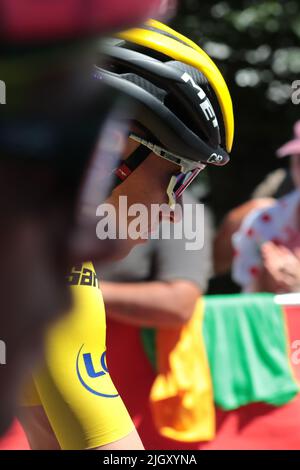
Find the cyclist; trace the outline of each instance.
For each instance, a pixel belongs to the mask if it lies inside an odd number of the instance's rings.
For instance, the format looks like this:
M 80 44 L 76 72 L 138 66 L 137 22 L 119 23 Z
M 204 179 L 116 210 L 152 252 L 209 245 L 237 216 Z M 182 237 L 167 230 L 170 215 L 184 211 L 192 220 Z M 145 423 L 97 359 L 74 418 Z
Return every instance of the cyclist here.
M 118 217 L 128 217 L 119 209 L 120 196 L 127 196 L 128 206 L 139 203 L 149 210 L 151 204 L 167 202 L 172 208 L 189 184 L 207 164 L 222 165 L 228 162 L 233 138 L 233 113 L 230 95 L 223 77 L 211 59 L 194 43 L 165 25 L 152 20 L 139 28 L 119 34 L 120 41 L 105 48 L 106 67 L 98 67 L 96 76 L 131 99 L 137 110 L 121 164 L 115 171 L 116 181 L 112 194 L 107 200 L 116 210 Z M 141 449 L 142 445 L 122 401 L 114 387 L 107 370 L 105 354 L 105 312 L 94 269 L 91 263 L 74 267 L 69 278 L 75 301 L 75 307 L 72 313 L 53 328 L 47 339 L 45 360 L 28 390 L 24 401 L 22 421 L 32 448 L 37 449 Z M 131 240 L 129 230 L 124 239 L 118 241 L 119 255 L 125 255 L 138 240 Z
M 127 27 L 139 22 L 161 7 L 162 0 L 75 0 L 65 2 L 50 0 L 0 0 L 0 151 L 1 231 L 0 235 L 1 259 L 0 289 L 1 294 L 0 339 L 6 343 L 7 363 L 0 367 L 0 435 L 8 426 L 13 415 L 20 382 L 32 358 L 36 357 L 44 330 L 51 321 L 70 304 L 70 296 L 63 280 L 68 266 L 83 255 L 77 250 L 69 255 L 74 228 L 73 217 L 80 180 L 93 144 L 93 139 L 110 107 L 112 99 L 106 92 L 98 104 L 97 119 L 92 119 L 95 103 L 95 96 L 92 87 L 87 84 L 86 78 L 94 61 L 94 52 L 98 47 L 100 35 Z M 87 129 L 83 124 L 91 119 L 94 124 Z M 87 86 L 82 94 L 82 83 Z M 18 296 L 14 295 L 17 284 Z

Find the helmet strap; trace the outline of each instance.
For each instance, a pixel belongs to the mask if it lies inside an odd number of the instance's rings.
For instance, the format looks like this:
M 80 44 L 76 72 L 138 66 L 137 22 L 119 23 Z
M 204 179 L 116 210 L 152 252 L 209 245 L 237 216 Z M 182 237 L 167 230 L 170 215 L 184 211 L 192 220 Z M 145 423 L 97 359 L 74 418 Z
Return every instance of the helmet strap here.
M 113 187 L 114 189 L 120 184 L 127 179 L 127 178 L 152 152 L 146 146 L 140 145 L 127 159 L 123 161 L 119 167 L 114 171 L 115 177 L 115 183 Z

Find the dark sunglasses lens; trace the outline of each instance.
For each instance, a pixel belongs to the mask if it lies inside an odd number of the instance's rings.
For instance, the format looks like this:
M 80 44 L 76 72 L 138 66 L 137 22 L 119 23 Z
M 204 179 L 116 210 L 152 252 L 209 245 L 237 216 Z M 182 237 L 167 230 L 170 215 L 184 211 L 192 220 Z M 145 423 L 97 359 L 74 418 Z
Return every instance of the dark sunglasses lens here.
M 174 189 L 174 193 L 177 199 L 178 198 L 179 198 L 185 190 L 189 186 L 199 173 L 201 170 L 197 168 L 197 169 L 190 171 L 185 174 L 181 173 L 178 177 L 176 185 Z

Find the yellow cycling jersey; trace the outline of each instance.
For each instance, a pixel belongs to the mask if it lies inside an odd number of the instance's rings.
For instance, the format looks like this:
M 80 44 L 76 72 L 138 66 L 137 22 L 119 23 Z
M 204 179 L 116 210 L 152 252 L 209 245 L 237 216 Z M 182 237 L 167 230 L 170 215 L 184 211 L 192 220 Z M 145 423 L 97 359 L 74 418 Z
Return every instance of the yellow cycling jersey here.
M 73 268 L 68 280 L 74 297 L 74 307 L 71 313 L 67 315 L 55 325 L 47 335 L 46 342 L 45 360 L 43 364 L 34 376 L 32 384 L 24 391 L 22 405 L 27 406 L 34 406 L 41 405 L 44 409 L 54 433 L 62 449 L 82 449 L 93 448 L 113 442 L 129 434 L 134 428 L 132 421 L 111 379 L 107 368 L 106 357 L 106 331 L 105 310 L 95 271 L 91 262 Z

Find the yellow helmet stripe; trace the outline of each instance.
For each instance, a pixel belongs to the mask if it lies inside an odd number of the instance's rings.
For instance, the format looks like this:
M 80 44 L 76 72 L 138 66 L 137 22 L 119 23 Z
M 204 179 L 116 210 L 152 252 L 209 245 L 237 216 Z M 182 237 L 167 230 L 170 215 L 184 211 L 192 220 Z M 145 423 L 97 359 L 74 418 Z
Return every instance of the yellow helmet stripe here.
M 176 37 L 194 49 L 199 51 L 200 53 L 204 52 L 198 45 L 191 40 L 180 33 L 174 30 L 168 26 L 156 20 L 152 19 L 151 19 L 146 22 L 146 25 L 159 29 Z
M 234 134 L 234 122 L 232 102 L 228 88 L 224 79 L 221 73 L 217 67 L 207 54 L 198 46 L 191 41 L 175 32 L 171 29 L 167 31 L 165 25 L 163 25 L 165 31 L 178 37 L 187 43 L 191 43 L 191 47 L 186 46 L 176 40 L 157 32 L 147 30 L 138 28 L 129 30 L 118 34 L 117 36 L 124 40 L 138 44 L 142 46 L 150 48 L 171 57 L 175 60 L 183 62 L 196 68 L 206 76 L 214 90 L 218 99 L 222 112 L 225 126 L 226 140 L 226 148 L 229 153 L 231 151 Z M 160 23 L 154 22 L 152 26 L 162 28 Z

